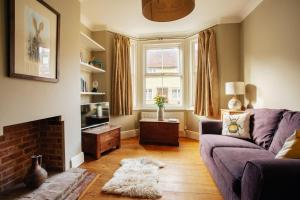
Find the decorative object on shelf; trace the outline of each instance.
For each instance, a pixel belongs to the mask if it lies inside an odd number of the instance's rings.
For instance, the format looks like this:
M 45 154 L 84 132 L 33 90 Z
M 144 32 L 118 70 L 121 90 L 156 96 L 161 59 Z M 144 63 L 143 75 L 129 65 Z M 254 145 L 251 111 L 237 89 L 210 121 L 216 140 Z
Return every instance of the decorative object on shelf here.
M 83 62 L 83 54 L 84 53 L 80 52 L 80 62 Z
M 25 185 L 29 188 L 37 188 L 47 179 L 48 175 L 46 170 L 41 167 L 42 163 L 42 155 L 33 155 L 32 158 L 32 165 L 24 179 L 24 181 Z
M 40 0 L 37 1 L 33 0 L 24 1 L 20 2 L 15 0 L 10 1 L 10 31 L 11 35 L 10 44 L 10 66 L 9 77 L 51 82 L 57 82 L 59 78 L 58 75 L 59 68 L 58 63 L 60 26 L 60 14 L 44 1 Z
M 83 79 L 85 78 L 81 78 L 81 92 L 88 92 L 87 87 L 87 82 Z
M 225 87 L 225 91 L 226 95 L 234 95 L 228 103 L 228 108 L 232 110 L 241 110 L 242 106 L 241 100 L 237 99 L 237 95 L 244 95 L 245 93 L 245 87 L 244 82 L 226 82 Z
M 167 22 L 177 20 L 182 18 L 188 15 L 194 10 L 195 6 L 195 0 L 142 0 L 142 10 L 144 17 L 152 21 L 161 22 Z
M 93 88 L 92 91 L 93 92 L 98 92 L 98 87 L 99 85 L 97 80 L 94 80 L 92 83 Z
M 157 120 L 159 121 L 163 121 L 164 119 L 164 106 L 167 101 L 166 97 L 162 96 L 157 95 L 159 96 L 154 97 L 155 104 L 156 104 L 158 108 L 157 111 Z
M 104 63 L 94 57 L 92 57 L 92 59 L 87 63 L 96 67 L 99 67 L 100 69 L 104 69 Z

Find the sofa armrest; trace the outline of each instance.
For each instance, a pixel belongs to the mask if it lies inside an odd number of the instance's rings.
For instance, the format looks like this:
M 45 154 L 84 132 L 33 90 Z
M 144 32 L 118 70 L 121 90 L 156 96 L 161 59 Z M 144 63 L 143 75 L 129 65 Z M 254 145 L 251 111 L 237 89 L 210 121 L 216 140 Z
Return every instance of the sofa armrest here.
M 293 199 L 299 195 L 300 166 L 300 160 L 292 159 L 274 159 L 270 160 L 258 160 L 248 161 L 245 166 L 241 186 L 241 200 L 255 200 L 270 199 L 274 200 L 279 199 Z
M 200 121 L 199 130 L 200 134 L 221 134 L 222 132 L 222 127 L 223 125 L 221 120 L 202 120 Z

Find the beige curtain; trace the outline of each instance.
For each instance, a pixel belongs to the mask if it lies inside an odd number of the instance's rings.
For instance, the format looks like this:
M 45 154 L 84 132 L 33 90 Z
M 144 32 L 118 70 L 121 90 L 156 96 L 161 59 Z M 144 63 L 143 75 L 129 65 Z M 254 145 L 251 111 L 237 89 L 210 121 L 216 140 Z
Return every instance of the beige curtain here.
M 130 62 L 130 38 L 126 37 L 116 34 L 114 40 L 114 62 L 112 71 L 112 75 L 111 108 L 111 115 L 132 115 L 132 88 Z
M 219 115 L 219 97 L 218 74 L 217 60 L 216 49 L 216 39 L 214 31 L 211 29 L 199 32 L 198 45 L 198 57 L 197 80 L 196 84 L 195 107 L 195 114 L 197 115 L 210 117 L 217 118 Z

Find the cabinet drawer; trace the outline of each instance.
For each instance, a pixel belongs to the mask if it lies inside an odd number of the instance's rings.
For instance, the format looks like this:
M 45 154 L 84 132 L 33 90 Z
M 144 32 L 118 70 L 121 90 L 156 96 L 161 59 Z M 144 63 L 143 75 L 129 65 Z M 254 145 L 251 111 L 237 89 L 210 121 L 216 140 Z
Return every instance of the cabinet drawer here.
M 120 133 L 118 129 L 114 130 L 113 130 L 107 133 L 101 135 L 101 142 L 105 142 L 111 140 L 115 138 L 119 138 L 120 137 Z
M 99 151 L 103 152 L 113 148 L 114 147 L 118 146 L 118 139 L 114 138 L 111 139 L 106 141 L 101 142 L 101 150 Z

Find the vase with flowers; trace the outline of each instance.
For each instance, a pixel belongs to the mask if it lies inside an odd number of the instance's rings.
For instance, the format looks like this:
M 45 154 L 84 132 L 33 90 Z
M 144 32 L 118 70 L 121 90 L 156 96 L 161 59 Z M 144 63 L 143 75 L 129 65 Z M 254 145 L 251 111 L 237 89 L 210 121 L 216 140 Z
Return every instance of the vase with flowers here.
M 154 101 L 157 106 L 158 110 L 157 108 L 157 120 L 159 121 L 163 121 L 164 119 L 164 111 L 165 103 L 167 102 L 166 97 L 158 95 L 155 98 L 154 96 Z

